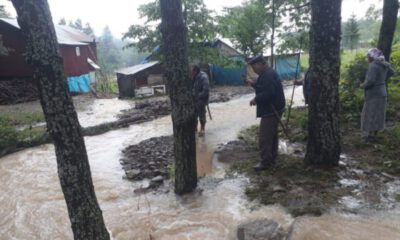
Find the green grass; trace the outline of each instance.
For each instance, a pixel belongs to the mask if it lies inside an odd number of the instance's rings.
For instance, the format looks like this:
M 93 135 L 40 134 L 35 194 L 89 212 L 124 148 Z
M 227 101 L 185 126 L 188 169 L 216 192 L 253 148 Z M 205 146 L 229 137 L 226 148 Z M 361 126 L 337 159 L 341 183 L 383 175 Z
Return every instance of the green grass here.
M 361 54 L 366 56 L 367 49 L 366 49 L 360 48 L 362 49 L 350 50 L 344 50 L 341 54 L 341 64 L 342 68 L 346 66 L 354 60 L 356 56 L 357 55 Z M 301 67 L 303 70 L 304 72 L 309 66 L 309 54 L 307 53 L 305 53 L 301 55 Z
M 33 125 L 45 121 L 44 114 L 41 112 L 32 112 L 34 113 L 28 112 L 9 112 L 3 114 L 2 117 L 7 118 L 11 125 L 17 126 L 20 125 Z

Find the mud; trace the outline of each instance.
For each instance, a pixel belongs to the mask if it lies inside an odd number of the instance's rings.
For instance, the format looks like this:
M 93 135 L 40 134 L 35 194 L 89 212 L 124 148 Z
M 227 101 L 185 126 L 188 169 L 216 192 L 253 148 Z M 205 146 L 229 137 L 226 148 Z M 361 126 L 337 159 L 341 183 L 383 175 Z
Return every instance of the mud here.
M 257 143 L 257 128 L 253 127 L 246 131 L 242 131 L 237 141 L 230 142 L 218 151 L 220 161 L 232 164 L 228 174 L 234 176 L 238 173 L 243 174 L 249 177 L 251 184 L 246 190 L 246 194 L 250 199 L 259 201 L 262 205 L 279 204 L 295 217 L 305 215 L 319 216 L 332 211 L 337 211 L 358 214 L 374 210 L 389 210 L 395 207 L 399 199 L 399 195 L 392 190 L 400 180 L 397 176 L 380 171 L 376 166 L 356 157 L 364 155 L 359 155 L 363 150 L 353 146 L 351 155 L 342 154 L 339 166 L 331 170 L 316 169 L 303 164 L 305 145 L 296 143 L 294 148 L 292 143 L 286 144 L 290 151 L 285 150 L 281 147 L 279 156 L 276 165 L 263 172 L 255 172 L 252 167 L 259 162 Z M 350 146 L 343 147 L 346 153 Z

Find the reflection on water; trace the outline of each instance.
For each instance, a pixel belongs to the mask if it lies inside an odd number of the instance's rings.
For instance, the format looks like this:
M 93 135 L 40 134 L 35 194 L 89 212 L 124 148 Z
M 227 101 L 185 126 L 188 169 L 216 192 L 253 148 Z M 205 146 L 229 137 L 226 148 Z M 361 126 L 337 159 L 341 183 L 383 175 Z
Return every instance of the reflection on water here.
M 206 141 L 206 136 L 200 138 L 198 138 L 196 142 L 196 151 L 197 167 L 197 171 L 198 177 L 203 177 L 207 175 L 207 174 L 211 174 L 213 170 L 213 165 L 214 151 L 208 149 L 208 147 Z
M 248 104 L 252 96 L 250 95 L 225 103 L 211 104 L 214 120 L 208 122 L 206 136 L 197 140 L 198 174 L 202 177 L 199 184 L 201 191 L 179 198 L 171 192 L 141 195 L 133 192 L 142 183 L 133 183 L 122 179 L 124 173 L 118 161 L 121 156 L 121 150 L 132 144 L 136 144 L 148 138 L 172 134 L 170 116 L 112 132 L 99 136 L 85 138 L 96 193 L 101 206 L 106 224 L 115 239 L 202 239 L 236 239 L 235 234 L 236 227 L 240 222 L 261 218 L 272 218 L 288 229 L 293 220 L 280 206 L 255 207 L 255 203 L 249 203 L 243 193 L 249 179 L 241 177 L 233 179 L 223 179 L 223 169 L 216 167 L 213 151 L 218 144 L 227 142 L 236 138 L 238 131 L 244 127 L 259 123 L 255 116 L 255 108 L 250 108 Z M 4 157 L 0 162 L 0 239 L 72 239 L 72 235 L 66 207 L 58 179 L 53 145 L 44 145 Z M 320 218 L 303 218 L 295 227 L 295 239 L 399 239 L 399 220 L 396 216 L 390 221 L 379 221 L 379 219 L 392 215 L 386 214 L 384 216 L 370 219 L 350 219 L 346 216 L 337 215 Z M 361 232 L 359 238 L 346 238 L 347 234 L 352 234 L 357 231 Z M 301 89 L 297 87 L 296 95 L 301 94 Z

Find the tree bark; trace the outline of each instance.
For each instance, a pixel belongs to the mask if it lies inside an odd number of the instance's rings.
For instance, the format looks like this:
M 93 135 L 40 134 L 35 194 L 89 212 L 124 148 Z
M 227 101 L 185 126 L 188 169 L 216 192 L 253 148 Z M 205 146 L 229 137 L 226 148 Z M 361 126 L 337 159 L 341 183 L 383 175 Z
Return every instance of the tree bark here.
M 312 14 L 312 18 L 310 38 L 311 45 L 310 58 L 311 82 L 311 92 L 309 108 L 308 139 L 307 150 L 305 162 L 312 165 L 322 167 L 332 167 L 338 165 L 341 149 L 340 142 L 339 119 L 338 115 L 339 109 L 339 102 L 338 85 L 340 77 L 340 51 L 341 29 L 341 0 L 322 1 L 318 0 L 311 0 Z
M 390 61 L 390 57 L 392 49 L 392 45 L 394 37 L 394 34 L 396 30 L 397 18 L 397 16 L 399 8 L 399 4 L 398 0 L 384 0 L 383 11 L 383 17 L 380 32 L 378 44 L 378 48 L 383 51 L 385 57 L 387 61 Z
M 64 74 L 63 63 L 59 53 L 57 39 L 49 7 L 46 0 L 11 0 L 18 15 L 18 22 L 27 44 L 26 61 L 33 66 L 33 79 L 37 82 L 41 104 L 45 115 L 48 131 L 54 142 L 57 161 L 58 173 L 62 190 L 64 195 L 71 223 L 74 239 L 111 239 L 104 223 L 102 212 L 97 201 L 91 177 L 91 172 L 85 145 L 80 126 L 67 86 L 67 82 Z
M 272 15 L 271 32 L 271 42 L 270 46 L 271 50 L 270 65 L 271 68 L 274 68 L 274 46 L 275 30 L 276 12 L 275 0 L 272 0 Z
M 192 192 L 197 186 L 196 158 L 195 129 L 195 109 L 192 94 L 192 81 L 189 75 L 189 71 L 187 41 L 187 29 L 184 23 L 181 0 L 161 0 L 160 3 L 162 19 L 162 24 L 161 24 L 163 51 L 165 57 L 170 98 L 172 107 L 172 116 L 174 139 L 175 169 L 175 193 L 182 194 Z

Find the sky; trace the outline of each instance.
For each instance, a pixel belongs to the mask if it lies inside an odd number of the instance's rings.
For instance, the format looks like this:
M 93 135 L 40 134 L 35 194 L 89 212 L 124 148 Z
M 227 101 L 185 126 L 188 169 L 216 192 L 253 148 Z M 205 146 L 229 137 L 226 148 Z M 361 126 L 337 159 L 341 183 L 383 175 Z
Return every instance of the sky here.
M 123 33 L 127 31 L 130 25 L 143 23 L 143 20 L 140 19 L 137 10 L 138 5 L 150 2 L 153 0 L 115 0 L 111 1 L 107 0 L 48 0 L 54 21 L 56 24 L 61 18 L 65 18 L 67 21 L 79 18 L 85 23 L 89 22 L 94 29 L 96 35 L 100 35 L 104 27 L 108 25 L 115 37 L 122 37 Z M 363 17 L 366 11 L 371 4 L 379 6 L 383 5 L 382 0 L 343 0 L 342 11 L 342 16 L 343 20 L 347 20 L 353 13 L 359 18 Z M 243 0 L 203 0 L 209 9 L 219 12 L 225 7 L 240 5 Z M 5 5 L 7 10 L 14 16 L 16 15 L 13 6 L 9 0 L 0 0 L 0 5 Z

